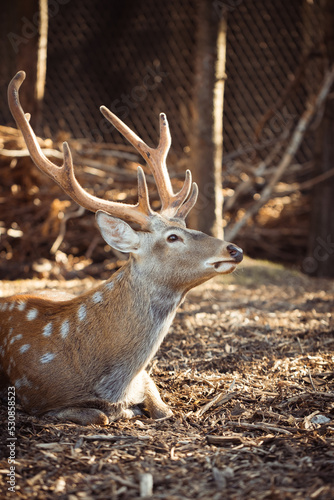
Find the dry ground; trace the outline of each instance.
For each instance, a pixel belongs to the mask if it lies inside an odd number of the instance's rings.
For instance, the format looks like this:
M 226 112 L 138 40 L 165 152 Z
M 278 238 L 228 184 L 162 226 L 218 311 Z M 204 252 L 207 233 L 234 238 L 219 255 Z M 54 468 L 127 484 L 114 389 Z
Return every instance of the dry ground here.
M 144 488 L 145 481 L 153 480 L 153 498 L 173 500 L 192 499 L 312 499 L 325 500 L 334 499 L 334 341 L 333 328 L 334 282 L 324 280 L 312 280 L 296 273 L 267 263 L 247 262 L 237 274 L 207 283 L 192 292 L 178 313 L 170 333 L 151 366 L 151 370 L 165 401 L 174 408 L 174 416 L 168 420 L 153 421 L 145 416 L 115 423 L 106 427 L 84 427 L 31 417 L 21 412 L 18 405 L 16 416 L 16 493 L 9 492 L 7 482 L 8 462 L 6 405 L 1 405 L 2 427 L 0 497 L 17 499 L 124 500 L 147 496 L 151 487 Z M 25 290 L 46 285 L 43 281 L 2 283 L 1 295 L 9 294 L 18 287 Z M 75 281 L 56 284 L 77 291 L 93 284 L 91 279 L 81 282 Z

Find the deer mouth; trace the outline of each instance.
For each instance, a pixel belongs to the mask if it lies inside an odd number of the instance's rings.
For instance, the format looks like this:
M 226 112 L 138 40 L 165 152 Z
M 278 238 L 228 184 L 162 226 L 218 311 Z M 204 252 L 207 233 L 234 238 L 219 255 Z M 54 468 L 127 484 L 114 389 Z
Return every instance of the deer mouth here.
M 213 267 L 217 273 L 222 274 L 228 274 L 234 271 L 238 264 L 236 261 L 232 260 L 227 260 L 229 261 L 223 260 L 219 260 L 217 261 L 208 263 L 210 267 Z
M 207 261 L 207 265 L 211 266 L 215 269 L 217 273 L 222 274 L 227 274 L 233 272 L 237 266 L 243 259 L 243 253 L 242 249 L 233 244 L 229 243 L 226 247 L 226 251 L 230 254 L 230 259 L 224 259 L 223 257 L 220 259 L 216 257 L 211 258 Z

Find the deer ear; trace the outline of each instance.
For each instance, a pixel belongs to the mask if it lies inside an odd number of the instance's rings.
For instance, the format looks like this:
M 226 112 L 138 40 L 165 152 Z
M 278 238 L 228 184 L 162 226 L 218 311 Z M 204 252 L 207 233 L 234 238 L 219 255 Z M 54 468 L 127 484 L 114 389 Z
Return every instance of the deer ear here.
M 140 240 L 138 234 L 125 222 L 102 211 L 96 211 L 96 220 L 104 240 L 113 248 L 122 252 L 131 253 L 138 251 L 140 244 Z

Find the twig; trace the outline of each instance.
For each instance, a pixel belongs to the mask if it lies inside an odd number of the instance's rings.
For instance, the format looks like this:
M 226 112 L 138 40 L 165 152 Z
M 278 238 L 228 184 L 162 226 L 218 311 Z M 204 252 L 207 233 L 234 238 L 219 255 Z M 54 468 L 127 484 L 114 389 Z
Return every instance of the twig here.
M 309 180 L 299 184 L 297 184 L 289 189 L 278 193 L 275 193 L 275 196 L 282 197 L 290 194 L 296 191 L 300 191 L 309 189 L 313 187 L 313 186 L 326 180 L 334 176 L 334 168 L 331 169 Z
M 76 218 L 82 216 L 85 211 L 85 209 L 84 208 L 80 206 L 75 212 L 71 212 L 64 215 L 63 219 L 61 220 L 59 232 L 58 236 L 52 246 L 50 250 L 50 254 L 55 254 L 59 248 L 65 236 L 66 230 L 66 224 L 68 220 L 72 218 Z
M 307 367 L 308 374 L 312 387 L 315 392 L 317 392 L 316 389 L 315 385 L 314 385 L 313 381 L 309 368 Z
M 240 444 L 244 442 L 244 439 L 240 436 L 235 435 L 233 436 L 225 436 L 207 435 L 206 438 L 209 444 L 219 445 L 223 445 Z
M 89 246 L 86 252 L 85 253 L 85 258 L 87 259 L 91 259 L 93 252 L 99 242 L 100 242 L 101 238 L 99 234 L 96 234 L 89 245 Z
M 119 435 L 115 435 L 107 434 L 109 435 L 102 434 L 99 434 L 95 435 L 80 435 L 79 437 L 89 441 L 96 441 L 98 440 L 103 441 L 116 442 L 120 440 L 142 440 L 144 441 L 149 440 L 152 438 L 149 436 L 139 436 Z
M 232 399 L 236 396 L 239 395 L 239 392 L 234 392 L 230 393 L 220 393 L 209 402 L 194 413 L 196 417 L 200 417 L 209 410 L 212 406 L 216 406 L 221 405 Z
M 289 128 L 286 128 L 274 148 L 271 149 L 271 150 L 264 160 L 259 163 L 259 164 L 251 174 L 250 173 L 251 177 L 237 186 L 234 193 L 232 197 L 228 198 L 224 206 L 224 210 L 229 211 L 235 204 L 237 200 L 243 193 L 248 192 L 253 183 L 255 178 L 263 175 L 266 169 L 276 157 L 280 151 L 284 142 L 288 138 Z
M 297 335 L 297 340 L 301 353 L 304 354 L 303 348 L 300 341 L 299 337 Z
M 108 479 L 112 480 L 124 486 L 138 490 L 139 488 L 139 486 L 138 485 L 127 480 L 125 480 L 114 474 L 110 472 L 108 472 L 108 476 L 107 474 Z
M 278 432 L 283 434 L 292 435 L 293 433 L 283 428 L 264 423 L 258 423 L 254 424 L 243 422 L 229 422 L 226 424 L 230 427 L 242 427 L 246 429 L 257 429 L 265 431 L 269 431 Z
M 233 240 L 239 232 L 241 228 L 245 225 L 250 218 L 255 215 L 264 204 L 268 201 L 275 186 L 291 162 L 299 148 L 303 138 L 312 118 L 317 111 L 323 104 L 330 90 L 334 80 L 334 67 L 326 73 L 321 89 L 313 102 L 309 102 L 307 107 L 300 119 L 295 129 L 286 151 L 284 155 L 276 169 L 274 174 L 269 182 L 264 188 L 261 193 L 260 199 L 251 206 L 251 207 L 237 223 L 231 228 L 226 231 L 226 240 Z
M 249 143 L 246 147 L 242 149 L 240 148 L 228 154 L 224 155 L 223 160 L 223 165 L 225 165 L 231 161 L 237 158 L 246 154 L 252 153 L 254 151 L 260 151 L 275 145 L 279 140 L 280 142 L 280 138 L 276 138 L 272 139 L 266 140 L 258 144 L 253 144 Z
M 94 148 L 90 148 L 92 149 L 85 149 L 82 153 L 78 153 L 82 156 L 89 155 L 101 156 L 110 157 L 114 157 L 128 160 L 134 162 L 139 162 L 140 160 L 140 156 L 134 153 L 121 151 L 112 149 L 100 149 L 98 150 Z
M 8 157 L 30 157 L 30 153 L 29 153 L 28 149 L 18 150 L 11 150 L 1 149 L 0 154 L 0 155 Z M 63 158 L 63 153 L 57 150 L 48 148 L 43 149 L 42 147 L 42 151 L 45 156 L 51 156 L 62 160 Z
M 231 383 L 227 390 L 228 392 L 232 390 L 233 389 L 234 389 L 236 381 L 236 378 L 234 378 Z
M 300 400 L 305 400 L 314 398 L 314 396 L 331 399 L 334 399 L 334 392 L 327 392 L 311 391 L 307 391 L 309 392 L 302 393 L 292 397 L 288 398 L 277 406 L 282 407 L 289 405 L 289 404 L 298 402 Z
M 282 96 L 278 99 L 273 107 L 268 110 L 262 117 L 258 123 L 255 129 L 255 137 L 258 139 L 265 125 L 271 117 L 273 117 L 278 110 L 281 109 L 293 89 L 294 89 L 298 86 L 307 66 L 310 59 L 311 53 L 310 48 L 307 53 L 303 57 L 298 67 L 296 72 L 293 76 L 293 78 L 289 81 L 287 86 L 284 91 Z
M 128 170 L 123 169 L 119 167 L 113 166 L 107 163 L 103 163 L 99 161 L 93 160 L 77 154 L 74 154 L 74 162 L 79 165 L 83 165 L 83 169 L 85 172 L 85 167 L 89 167 L 119 176 L 125 176 L 132 179 L 136 179 L 137 174 L 136 171 Z M 90 169 L 88 172 L 91 173 Z

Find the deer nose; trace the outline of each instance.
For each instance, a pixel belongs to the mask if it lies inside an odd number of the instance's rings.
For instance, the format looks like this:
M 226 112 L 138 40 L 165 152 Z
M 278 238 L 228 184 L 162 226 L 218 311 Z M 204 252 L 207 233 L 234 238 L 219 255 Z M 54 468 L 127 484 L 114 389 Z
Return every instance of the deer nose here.
M 241 262 L 243 259 L 243 253 L 242 249 L 233 244 L 229 244 L 227 247 L 227 249 L 231 257 L 237 262 Z

